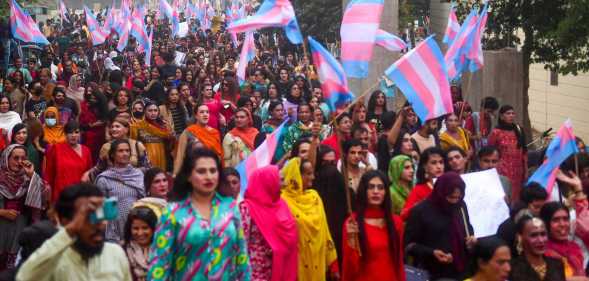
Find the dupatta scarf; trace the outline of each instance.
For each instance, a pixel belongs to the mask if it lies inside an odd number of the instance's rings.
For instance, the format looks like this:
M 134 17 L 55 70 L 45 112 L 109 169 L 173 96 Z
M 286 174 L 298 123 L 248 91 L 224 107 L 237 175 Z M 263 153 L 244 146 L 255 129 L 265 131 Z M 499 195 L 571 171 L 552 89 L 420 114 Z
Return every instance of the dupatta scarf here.
M 296 222 L 285 201 L 280 198 L 280 181 L 279 170 L 277 166 L 272 165 L 259 169 L 255 170 L 248 180 L 248 187 L 244 195 L 244 203 L 248 208 L 250 214 L 253 220 L 272 249 L 272 281 L 292 280 L 291 281 L 297 280 L 297 245 L 298 239 Z
M 301 162 L 300 158 L 296 157 L 288 162 L 282 170 L 282 175 L 284 179 L 284 187 L 281 196 L 286 202 L 292 214 L 295 218 L 297 222 L 299 238 L 298 245 L 299 245 L 298 280 L 325 280 L 327 270 L 330 265 L 337 260 L 337 253 L 330 234 L 328 225 L 322 202 L 320 197 L 316 191 L 312 189 L 304 189 L 300 167 Z

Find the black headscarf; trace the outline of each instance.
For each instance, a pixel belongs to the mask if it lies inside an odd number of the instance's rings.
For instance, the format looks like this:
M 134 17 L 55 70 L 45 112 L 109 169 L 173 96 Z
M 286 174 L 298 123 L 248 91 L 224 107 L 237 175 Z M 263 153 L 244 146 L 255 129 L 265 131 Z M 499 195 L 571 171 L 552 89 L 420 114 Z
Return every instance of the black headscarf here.
M 465 184 L 460 175 L 454 172 L 445 172 L 442 176 L 438 177 L 434 185 L 434 188 L 428 199 L 430 201 L 438 208 L 440 212 L 444 213 L 451 217 L 452 222 L 449 229 L 450 233 L 451 251 L 456 269 L 460 271 L 464 271 L 467 262 L 465 241 L 467 236 L 466 229 L 468 227 L 465 223 L 467 210 L 463 200 L 465 192 Z M 459 202 L 455 204 L 450 204 L 447 199 L 456 189 L 459 189 L 461 193 L 461 198 Z
M 512 131 L 516 134 L 517 142 L 517 147 L 520 148 L 525 148 L 525 137 L 523 132 L 519 126 L 517 124 L 513 123 L 510 124 L 505 122 L 501 119 L 501 115 L 510 110 L 514 110 L 514 108 L 510 105 L 503 105 L 499 110 L 498 124 L 496 128 L 507 131 Z

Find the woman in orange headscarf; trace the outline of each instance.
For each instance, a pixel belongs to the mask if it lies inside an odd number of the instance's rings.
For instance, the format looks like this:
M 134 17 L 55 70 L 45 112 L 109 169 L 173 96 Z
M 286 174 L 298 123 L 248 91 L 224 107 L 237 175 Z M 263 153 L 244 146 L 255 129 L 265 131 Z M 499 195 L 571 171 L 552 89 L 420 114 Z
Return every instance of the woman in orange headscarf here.
M 234 167 L 247 157 L 255 148 L 254 142 L 257 135 L 259 133 L 257 129 L 253 127 L 253 119 L 251 113 L 245 108 L 240 108 L 234 113 L 235 127 L 224 136 L 223 145 L 224 161 L 225 167 Z
M 192 150 L 198 147 L 204 147 L 213 151 L 218 155 L 220 159 L 223 159 L 223 150 L 221 146 L 221 141 L 220 132 L 216 129 L 208 126 L 209 116 L 209 107 L 205 104 L 200 104 L 196 106 L 195 115 L 196 123 L 186 128 L 180 136 L 179 138 L 176 157 L 174 163 L 173 175 L 177 175 L 179 173 L 186 154 L 187 148 Z
M 64 128 L 59 122 L 59 113 L 57 107 L 48 107 L 45 111 L 43 116 L 44 126 L 43 124 L 44 141 L 49 144 L 53 144 L 62 143 L 66 141 L 66 137 L 64 132 Z

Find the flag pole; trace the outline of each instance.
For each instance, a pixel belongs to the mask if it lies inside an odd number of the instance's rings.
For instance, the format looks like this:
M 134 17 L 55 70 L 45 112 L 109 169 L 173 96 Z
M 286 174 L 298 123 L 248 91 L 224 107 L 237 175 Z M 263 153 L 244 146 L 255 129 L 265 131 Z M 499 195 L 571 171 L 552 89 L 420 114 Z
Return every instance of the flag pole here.
M 338 144 L 340 152 L 340 157 L 342 165 L 342 175 L 344 178 L 344 184 L 343 186 L 345 191 L 346 199 L 347 212 L 350 217 L 352 221 L 357 223 L 355 219 L 351 216 L 353 212 L 352 207 L 350 190 L 349 189 L 349 180 L 348 176 L 346 156 L 344 155 L 343 144 L 343 137 L 336 128 L 336 135 L 338 139 Z M 358 249 L 358 254 L 361 258 L 362 254 L 362 250 L 361 249 L 358 235 L 353 234 L 351 238 L 353 241 L 354 247 Z M 332 123 L 335 119 L 337 118 L 333 118 Z

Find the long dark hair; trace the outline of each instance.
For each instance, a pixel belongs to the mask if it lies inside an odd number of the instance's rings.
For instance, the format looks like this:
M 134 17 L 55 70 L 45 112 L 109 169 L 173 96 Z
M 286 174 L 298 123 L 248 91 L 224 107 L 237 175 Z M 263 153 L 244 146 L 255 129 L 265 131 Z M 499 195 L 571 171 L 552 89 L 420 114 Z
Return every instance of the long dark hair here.
M 198 148 L 189 153 L 188 153 L 183 162 L 180 172 L 176 178 L 170 196 L 170 201 L 182 201 L 192 192 L 193 188 L 189 180 L 189 179 L 198 159 L 203 158 L 209 158 L 213 159 L 216 163 L 219 175 L 219 179 L 223 179 L 223 172 L 220 159 L 216 153 L 209 149 L 203 148 Z
M 372 118 L 376 116 L 375 114 L 376 102 L 378 96 L 381 95 L 385 96 L 385 103 L 383 106 L 383 113 L 387 112 L 387 105 L 386 98 L 385 94 L 381 91 L 379 90 L 375 90 L 371 95 L 368 102 L 367 111 L 367 119 L 372 116 Z
M 499 129 L 508 131 L 512 131 L 515 133 L 517 140 L 517 147 L 526 150 L 525 141 L 525 136 L 523 130 L 514 122 L 513 124 L 509 124 L 502 120 L 500 116 L 510 110 L 514 110 L 514 108 L 510 105 L 504 105 L 499 109 L 499 113 L 497 127 Z
M 130 243 L 132 239 L 132 235 L 131 231 L 132 225 L 133 220 L 137 219 L 145 222 L 149 226 L 152 231 L 152 241 L 154 235 L 155 237 L 155 232 L 158 219 L 155 213 L 148 207 L 141 206 L 141 207 L 132 208 L 128 215 L 127 220 L 124 227 L 124 236 L 123 234 L 124 242 L 124 248 L 126 248 Z
M 364 220 L 365 218 L 365 213 L 368 206 L 367 190 L 368 190 L 369 181 L 377 177 L 383 182 L 384 186 L 385 194 L 383 202 L 380 207 L 384 210 L 384 216 L 388 237 L 389 250 L 390 254 L 393 259 L 395 264 L 400 261 L 396 261 L 397 254 L 400 248 L 398 236 L 396 232 L 395 224 L 393 220 L 392 203 L 390 199 L 390 194 L 388 178 L 381 172 L 377 170 L 373 170 L 367 172 L 361 177 L 356 198 L 356 208 L 357 220 L 359 231 L 359 240 L 362 253 L 366 253 L 362 257 L 366 257 L 368 252 L 367 245 L 367 240 Z
M 444 151 L 437 147 L 431 147 L 426 149 L 425 149 L 420 156 L 417 172 L 417 183 L 420 184 L 426 183 L 428 179 L 427 179 L 426 175 L 425 166 L 433 154 L 434 155 L 439 155 L 443 160 L 445 163 L 445 156 Z

